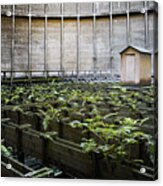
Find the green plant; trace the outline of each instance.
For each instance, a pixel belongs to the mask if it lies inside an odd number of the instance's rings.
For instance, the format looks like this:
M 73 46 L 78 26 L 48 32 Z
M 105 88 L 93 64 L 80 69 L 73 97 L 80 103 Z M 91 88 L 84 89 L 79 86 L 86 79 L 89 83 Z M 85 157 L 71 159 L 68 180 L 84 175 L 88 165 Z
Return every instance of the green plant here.
M 52 107 L 49 103 L 47 106 L 47 110 L 45 111 L 41 109 L 39 109 L 40 117 L 44 118 L 43 119 L 43 124 L 42 122 L 43 126 L 44 130 L 45 130 L 47 129 L 50 122 L 54 120 L 57 122 L 61 121 L 60 120 L 60 110 L 58 109 L 53 108 L 53 105 Z
M 127 152 L 127 147 L 130 145 L 137 144 L 141 141 L 142 142 L 143 141 L 147 143 L 151 149 L 150 153 L 152 154 L 152 148 L 153 144 L 152 140 L 152 136 L 149 135 L 144 133 L 145 132 L 140 131 L 139 126 L 143 124 L 147 119 L 147 118 L 143 120 L 135 120 L 131 118 L 124 118 L 123 120 L 119 121 L 119 125 L 118 126 L 114 124 L 106 124 L 102 122 L 96 122 L 98 123 L 92 121 L 93 123 L 85 125 L 90 132 L 94 134 L 95 137 L 98 137 L 99 140 L 97 142 L 94 138 L 88 139 L 84 139 L 84 140 L 81 144 L 81 146 L 85 152 L 94 151 L 100 153 L 102 153 L 106 158 L 111 155 L 116 161 L 120 161 L 125 158 L 128 158 L 130 155 L 128 151 Z
M 7 156 L 7 157 L 11 156 L 12 152 L 11 153 L 11 148 L 9 147 L 10 148 L 5 147 L 7 146 L 1 145 L 1 151 L 2 155 Z

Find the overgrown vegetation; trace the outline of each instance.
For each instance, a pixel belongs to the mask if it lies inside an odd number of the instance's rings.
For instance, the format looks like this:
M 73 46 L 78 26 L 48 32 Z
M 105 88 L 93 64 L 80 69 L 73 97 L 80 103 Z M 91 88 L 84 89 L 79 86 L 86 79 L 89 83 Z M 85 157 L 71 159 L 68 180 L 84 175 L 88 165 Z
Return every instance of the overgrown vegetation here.
M 116 160 L 120 161 L 125 158 L 134 161 L 142 162 L 142 159 L 136 159 L 132 157 L 132 153 L 130 149 L 133 145 L 146 144 L 147 150 L 149 154 L 149 158 L 151 162 L 154 162 L 154 140 L 152 136 L 142 131 L 141 127 L 149 122 L 151 117 L 145 108 L 152 107 L 154 99 L 154 87 L 143 88 L 136 90 L 129 90 L 119 85 L 113 85 L 106 83 L 57 83 L 53 82 L 48 84 L 35 84 L 29 87 L 25 87 L 21 86 L 9 88 L 10 87 L 2 85 L 2 105 L 15 105 L 13 110 L 30 115 L 36 115 L 43 120 L 42 121 L 43 130 L 46 131 L 51 130 L 50 125 L 61 125 L 65 119 L 68 125 L 73 128 L 80 128 L 83 134 L 87 132 L 90 134 L 88 138 L 81 139 L 81 147 L 87 153 L 92 151 L 103 154 L 107 159 L 110 155 Z M 21 105 L 27 105 L 29 104 L 35 104 L 34 111 L 24 109 Z

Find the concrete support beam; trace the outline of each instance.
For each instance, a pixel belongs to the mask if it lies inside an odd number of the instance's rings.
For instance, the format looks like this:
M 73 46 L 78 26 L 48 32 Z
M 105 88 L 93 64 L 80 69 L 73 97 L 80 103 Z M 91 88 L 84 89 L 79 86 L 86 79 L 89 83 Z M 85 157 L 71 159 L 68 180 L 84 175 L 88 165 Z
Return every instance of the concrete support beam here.
M 126 11 L 127 15 L 126 28 L 127 34 L 126 32 L 127 36 L 126 38 L 127 40 L 126 42 L 128 46 L 131 42 L 130 29 L 130 3 L 129 2 L 125 2 L 127 3 L 127 10 Z
M 61 23 L 60 27 L 61 25 L 60 30 L 60 70 L 63 71 L 63 26 L 64 22 L 63 13 L 63 4 L 62 2 L 60 6 L 61 19 Z
M 13 72 L 14 68 L 13 70 L 14 66 L 14 50 L 15 46 L 14 48 L 15 44 L 15 5 L 12 5 L 12 33 L 11 48 L 11 82 L 12 84 L 13 76 Z
M 112 9 L 112 2 L 108 3 L 110 4 L 110 8 L 109 9 L 111 10 L 109 11 L 110 13 L 109 19 L 110 18 L 109 24 L 110 22 L 109 29 L 110 27 L 109 32 L 109 36 L 110 50 L 110 63 L 111 77 L 113 74 L 112 68 L 113 64 L 112 66 L 113 59 L 112 61 L 113 53 L 112 44 L 113 30 L 113 24 Z
M 94 66 L 93 69 L 95 73 L 97 69 L 97 61 L 96 46 L 96 5 L 97 4 L 93 3 L 93 60 Z
M 28 17 L 29 15 L 28 22 L 28 72 L 32 71 L 31 70 L 32 64 L 31 65 L 32 61 L 32 56 L 31 58 L 32 54 L 32 38 L 31 23 L 31 5 L 28 5 Z M 28 73 L 28 78 L 32 78 L 30 76 L 30 73 Z
M 148 18 L 148 7 L 147 3 L 149 2 L 145 1 L 144 3 L 145 15 L 144 14 L 145 18 L 145 48 L 148 48 L 149 43 L 148 45 L 149 35 L 149 31 Z
M 77 73 L 77 79 L 79 77 L 79 73 L 80 69 L 79 70 L 80 62 L 80 15 L 79 17 L 80 13 L 80 4 L 78 3 L 76 7 L 77 9 L 76 13 L 77 11 L 77 67 L 76 65 L 77 71 L 76 69 Z
M 151 65 L 153 68 L 151 70 L 152 77 L 154 75 L 157 80 L 158 78 L 158 74 L 155 74 L 157 70 L 157 69 L 154 68 L 158 68 L 158 56 L 157 57 L 156 59 L 156 55 L 158 55 L 158 39 L 157 37 L 158 35 L 158 3 L 157 5 L 154 1 L 154 7 L 153 14 L 154 18 L 153 23 L 153 44 L 152 48 Z M 156 62 L 157 64 L 157 65 L 155 64 Z
M 44 66 L 45 76 L 47 77 L 48 74 L 46 73 L 47 71 L 47 24 L 48 20 L 47 11 L 47 5 L 44 5 L 44 12 L 45 16 L 44 29 Z

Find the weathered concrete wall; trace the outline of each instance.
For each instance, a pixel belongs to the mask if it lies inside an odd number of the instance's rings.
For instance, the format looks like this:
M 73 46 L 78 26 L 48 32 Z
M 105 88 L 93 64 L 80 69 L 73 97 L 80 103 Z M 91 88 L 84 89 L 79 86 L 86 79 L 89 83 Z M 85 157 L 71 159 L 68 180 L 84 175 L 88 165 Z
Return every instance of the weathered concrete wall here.
M 97 19 L 96 20 L 96 49 L 97 55 L 97 70 L 106 71 L 108 69 L 109 72 L 110 57 L 109 54 L 110 47 L 109 40 L 109 18 L 99 18 Z
M 82 71 L 88 71 L 93 69 L 93 23 L 92 19 L 81 19 L 80 24 L 80 60 L 79 69 Z
M 63 70 L 67 72 L 69 72 L 76 71 L 77 55 L 77 34 L 76 36 L 77 31 L 76 20 L 74 19 L 66 19 L 64 20 L 64 24 L 63 31 L 64 29 L 63 40 Z
M 60 67 L 60 58 L 61 54 L 60 49 L 60 24 L 61 24 L 60 20 L 56 20 L 50 19 L 49 21 L 48 19 L 47 30 L 47 62 L 46 69 L 49 70 L 61 70 Z
M 139 16 L 139 14 L 137 15 L 131 15 L 130 18 L 130 25 L 131 33 L 130 31 L 131 35 L 130 33 L 131 37 L 131 43 L 134 45 L 139 46 L 143 48 L 145 48 L 145 28 L 144 17 L 141 13 Z
M 1 27 L 1 31 L 2 35 L 1 40 L 1 61 L 2 61 L 1 65 L 1 69 L 4 70 L 11 70 L 11 49 L 12 35 L 12 31 L 11 33 L 12 27 L 12 19 L 7 17 L 4 17 L 1 21 L 2 26 Z
M 61 4 L 57 3 L 53 3 L 55 4 L 48 4 L 47 7 L 47 15 L 60 15 L 61 13 Z
M 11 70 L 11 66 L 13 66 L 13 70 L 28 70 L 28 66 L 30 70 L 55 70 L 76 71 L 78 66 L 79 71 L 91 71 L 98 70 L 120 74 L 120 50 L 130 43 L 139 46 L 149 49 L 153 48 L 154 15 L 153 11 L 154 7 L 154 2 L 137 2 L 132 1 L 128 2 L 111 2 L 81 3 L 59 3 L 43 5 L 43 4 L 38 5 L 34 4 L 30 5 L 3 5 L 1 13 L 2 15 L 2 38 L 1 42 L 2 46 L 2 70 Z M 15 15 L 10 17 L 5 16 L 8 10 L 15 13 Z M 77 15 L 81 16 L 78 20 Z M 31 26 L 29 29 L 30 22 L 31 18 Z M 46 18 L 47 20 L 47 27 L 46 24 Z M 29 36 L 30 31 L 31 31 L 31 35 Z
M 30 66 L 30 70 L 44 70 L 44 20 L 36 19 L 32 19 L 32 60 Z
M 91 3 L 80 3 L 80 12 L 81 16 L 83 14 L 89 15 L 87 14 L 92 14 L 93 12 L 93 4 Z
M 28 6 L 26 5 L 16 5 L 15 7 L 15 11 L 16 15 L 21 15 L 28 14 Z
M 76 3 L 66 3 L 68 4 L 64 4 L 63 9 L 64 15 L 75 15 L 77 13 L 76 9 L 77 11 L 77 7 Z
M 14 52 L 14 56 L 13 69 L 16 70 L 28 70 L 28 19 L 24 18 L 19 18 L 15 20 L 15 35 L 14 37 L 15 41 Z M 23 35 L 23 39 L 22 37 Z
M 96 13 L 99 14 L 107 14 L 111 11 L 110 10 L 109 2 L 102 2 L 104 3 L 97 2 L 96 5 Z
M 124 16 L 120 16 L 122 17 L 114 17 L 113 20 L 113 40 L 112 38 L 113 43 L 111 44 L 113 44 L 112 48 L 113 52 L 113 57 L 112 66 L 113 70 L 112 71 L 116 74 L 120 74 L 120 57 L 119 50 L 120 52 L 123 47 L 127 45 L 127 41 L 126 43 L 127 38 L 126 23 L 126 17 Z

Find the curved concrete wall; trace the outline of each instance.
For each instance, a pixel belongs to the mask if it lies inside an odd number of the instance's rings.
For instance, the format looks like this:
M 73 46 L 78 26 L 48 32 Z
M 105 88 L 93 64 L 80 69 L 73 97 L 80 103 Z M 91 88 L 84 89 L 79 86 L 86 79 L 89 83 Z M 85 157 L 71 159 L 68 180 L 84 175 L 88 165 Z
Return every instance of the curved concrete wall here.
M 120 74 L 120 50 L 129 44 L 132 44 L 153 50 L 154 41 L 153 36 L 155 26 L 154 19 L 155 15 L 154 10 L 158 7 L 153 1 L 141 2 L 132 2 L 107 2 L 85 3 L 63 3 L 32 5 L 1 5 L 2 24 L 1 41 L 2 50 L 1 63 L 2 71 L 22 71 L 29 70 L 33 71 L 46 70 L 54 70 L 58 71 L 63 70 L 67 73 L 73 71 L 79 75 L 84 71 L 101 71 L 114 74 Z M 12 15 L 10 17 L 6 16 L 6 11 L 11 11 Z

